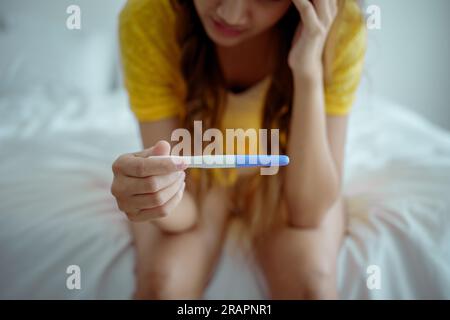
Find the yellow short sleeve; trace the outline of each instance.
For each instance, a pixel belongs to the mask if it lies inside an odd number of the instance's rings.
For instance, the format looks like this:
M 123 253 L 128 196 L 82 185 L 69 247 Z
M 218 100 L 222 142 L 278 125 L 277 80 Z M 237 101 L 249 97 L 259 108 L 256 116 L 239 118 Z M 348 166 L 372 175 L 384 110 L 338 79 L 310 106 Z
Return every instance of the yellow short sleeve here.
M 350 110 L 354 101 L 357 89 L 360 81 L 363 68 L 366 49 L 366 31 L 360 11 L 360 9 L 356 1 L 346 1 L 341 23 L 342 24 L 338 32 L 330 82 L 326 84 L 325 91 L 326 111 L 327 115 L 346 115 Z
M 129 0 L 119 16 L 119 32 L 121 56 L 125 86 L 128 92 L 131 108 L 139 121 L 155 121 L 180 115 L 183 105 L 183 81 L 180 74 L 178 64 L 180 52 L 175 37 L 175 15 L 168 0 Z

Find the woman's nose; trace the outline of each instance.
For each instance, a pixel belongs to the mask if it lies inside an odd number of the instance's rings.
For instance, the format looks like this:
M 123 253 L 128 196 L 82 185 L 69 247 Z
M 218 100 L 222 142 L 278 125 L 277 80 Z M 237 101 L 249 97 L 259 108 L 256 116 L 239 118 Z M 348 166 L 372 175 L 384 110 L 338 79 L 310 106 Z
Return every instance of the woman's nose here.
M 232 26 L 241 26 L 247 24 L 248 14 L 248 0 L 222 0 L 219 5 L 217 9 L 217 15 L 226 23 Z

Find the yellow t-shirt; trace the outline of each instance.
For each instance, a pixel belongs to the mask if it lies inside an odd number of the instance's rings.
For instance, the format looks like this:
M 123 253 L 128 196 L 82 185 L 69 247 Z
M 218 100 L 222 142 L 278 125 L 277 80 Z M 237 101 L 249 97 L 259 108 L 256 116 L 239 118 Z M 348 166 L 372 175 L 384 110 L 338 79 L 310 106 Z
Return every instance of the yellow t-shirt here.
M 169 0 L 129 0 L 120 15 L 120 22 L 119 31 L 122 63 L 124 72 L 125 86 L 128 92 L 131 107 L 139 121 L 144 122 L 156 121 L 176 116 L 184 110 L 183 101 L 185 87 L 178 63 L 181 53 L 175 37 L 176 16 Z M 325 91 L 326 115 L 344 115 L 348 113 L 354 100 L 356 90 L 359 83 L 362 70 L 366 46 L 366 38 L 365 29 L 360 18 L 360 10 L 355 0 L 347 0 L 343 13 L 341 26 L 338 31 L 337 42 L 333 60 L 331 81 L 326 84 Z M 228 93 L 226 109 L 222 124 L 224 128 L 259 129 L 265 94 L 270 86 L 270 78 L 267 78 L 241 94 Z

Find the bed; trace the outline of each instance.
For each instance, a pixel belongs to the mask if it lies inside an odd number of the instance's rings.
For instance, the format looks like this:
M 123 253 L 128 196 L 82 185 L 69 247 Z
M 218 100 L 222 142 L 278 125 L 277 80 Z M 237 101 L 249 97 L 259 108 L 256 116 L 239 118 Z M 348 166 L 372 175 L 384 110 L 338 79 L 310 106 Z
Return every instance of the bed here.
M 119 154 L 141 150 L 137 124 L 129 110 L 126 94 L 120 87 L 121 82 L 117 66 L 116 24 L 118 12 L 125 1 L 83 0 L 76 1 L 82 10 L 82 30 L 70 31 L 66 29 L 66 8 L 72 1 L 2 0 L 0 7 L 0 125 L 0 299 L 130 299 L 134 289 L 134 250 L 127 220 L 117 208 L 109 191 L 112 178 L 111 164 Z M 338 284 L 340 297 L 344 299 L 450 299 L 450 133 L 440 129 L 403 106 L 371 93 L 368 86 L 362 86 L 350 119 L 345 168 L 344 191 L 348 212 L 347 235 L 340 252 L 338 264 Z M 267 297 L 267 289 L 260 271 L 252 258 L 233 250 L 235 244 L 228 238 L 215 274 L 205 293 L 204 299 L 261 299 Z M 79 265 L 81 273 L 81 290 L 69 290 L 66 285 L 68 266 Z M 375 269 L 379 286 L 372 287 Z
M 136 151 L 141 149 L 137 125 L 128 107 L 126 94 L 121 90 L 103 94 L 74 94 L 35 87 L 25 93 L 0 96 L 0 299 L 130 299 L 134 289 L 133 267 L 134 251 L 127 220 L 117 209 L 109 190 L 112 178 L 111 163 L 121 153 Z M 349 215 L 347 233 L 338 261 L 338 284 L 340 297 L 344 299 L 450 299 L 450 133 L 438 128 L 405 107 L 366 92 L 359 95 L 351 116 L 346 154 L 344 191 Z M 267 290 L 260 271 L 252 259 L 230 249 L 234 245 L 228 238 L 215 274 L 205 293 L 204 299 L 261 299 L 267 297 Z M 81 290 L 67 290 L 67 267 L 78 264 L 81 271 Z M 381 286 L 374 289 L 367 283 L 372 265 L 378 268 Z

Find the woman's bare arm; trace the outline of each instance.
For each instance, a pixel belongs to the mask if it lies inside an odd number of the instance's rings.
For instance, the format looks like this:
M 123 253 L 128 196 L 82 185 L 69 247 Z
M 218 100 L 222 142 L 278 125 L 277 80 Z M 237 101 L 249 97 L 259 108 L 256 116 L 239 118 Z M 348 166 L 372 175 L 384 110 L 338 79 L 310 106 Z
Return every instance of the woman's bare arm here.
M 198 216 L 197 208 L 194 199 L 187 189 L 183 192 L 183 197 L 174 211 L 169 216 L 152 221 L 152 223 L 159 227 L 162 231 L 173 233 L 181 232 L 192 228 L 196 223 Z M 177 118 L 172 118 L 159 121 L 146 123 L 144 122 L 140 123 L 140 130 L 144 148 L 149 148 L 156 144 L 158 141 L 165 140 L 170 143 L 170 140 L 172 132 L 179 127 L 179 122 Z
M 289 211 L 289 221 L 293 226 L 303 228 L 315 228 L 320 224 L 324 216 L 340 197 L 340 178 L 342 174 L 342 157 L 344 146 L 346 127 L 346 119 L 328 119 L 325 112 L 324 81 L 324 68 L 322 59 L 327 37 L 338 11 L 337 1 L 319 0 L 312 2 L 304 0 L 293 0 L 302 18 L 289 55 L 289 64 L 293 72 L 294 86 L 293 106 L 288 147 L 288 152 L 291 159 L 291 164 L 287 169 L 287 173 L 285 181 L 286 201 Z

